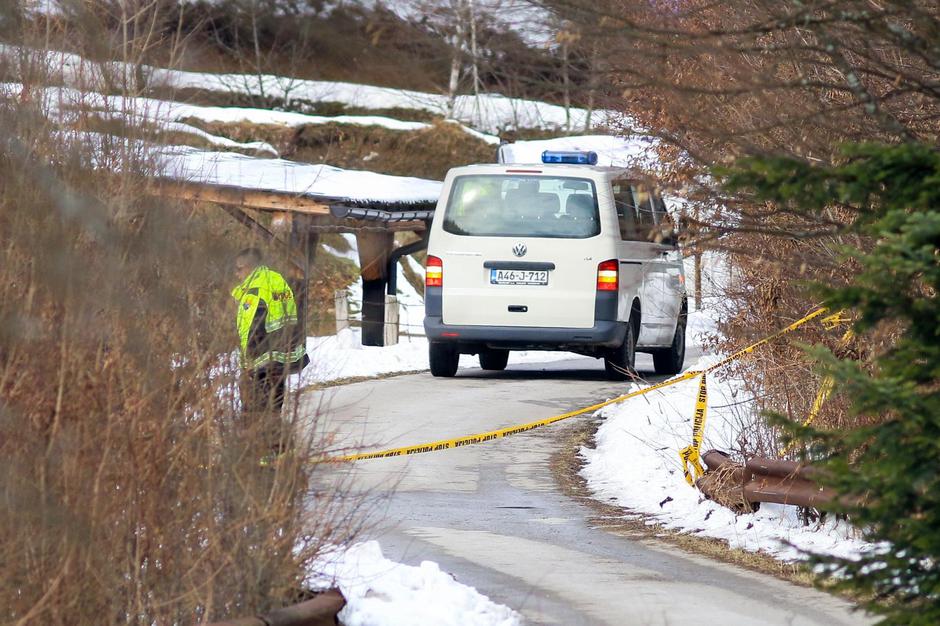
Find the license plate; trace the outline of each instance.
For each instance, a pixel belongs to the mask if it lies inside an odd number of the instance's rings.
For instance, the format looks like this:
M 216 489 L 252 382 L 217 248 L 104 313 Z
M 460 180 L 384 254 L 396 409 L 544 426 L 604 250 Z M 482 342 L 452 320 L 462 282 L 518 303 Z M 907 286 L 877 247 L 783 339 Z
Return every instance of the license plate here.
M 548 276 L 549 272 L 546 270 L 504 270 L 492 269 L 490 275 L 490 283 L 497 285 L 539 285 L 544 286 L 548 285 Z

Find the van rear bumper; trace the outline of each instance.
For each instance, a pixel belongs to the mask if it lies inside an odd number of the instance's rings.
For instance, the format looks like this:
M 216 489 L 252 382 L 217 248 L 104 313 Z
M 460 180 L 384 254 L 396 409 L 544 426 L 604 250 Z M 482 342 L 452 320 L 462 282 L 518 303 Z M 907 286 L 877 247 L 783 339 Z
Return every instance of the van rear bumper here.
M 615 348 L 623 344 L 626 333 L 626 323 L 599 319 L 592 328 L 576 328 L 450 325 L 442 323 L 442 316 L 425 316 L 424 325 L 428 341 L 454 343 L 463 351 L 471 352 L 480 347 L 511 349 L 544 350 L 563 350 L 571 348 Z

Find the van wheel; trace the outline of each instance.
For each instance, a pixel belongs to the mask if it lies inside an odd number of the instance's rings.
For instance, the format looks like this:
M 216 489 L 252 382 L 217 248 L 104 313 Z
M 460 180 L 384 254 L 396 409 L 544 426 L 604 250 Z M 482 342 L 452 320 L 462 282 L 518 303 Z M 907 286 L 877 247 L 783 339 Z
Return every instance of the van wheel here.
M 685 357 L 686 315 L 684 309 L 680 314 L 677 323 L 677 328 L 671 346 L 666 349 L 657 350 L 652 353 L 654 363 L 655 373 L 663 375 L 673 375 L 681 372 Z
M 457 372 L 459 360 L 459 353 L 455 345 L 443 343 L 432 343 L 429 344 L 429 362 L 432 375 L 436 377 L 453 377 Z
M 504 370 L 507 366 L 509 354 L 509 350 L 497 349 L 487 349 L 479 353 L 479 359 L 482 370 Z
M 612 351 L 605 359 L 605 369 L 609 379 L 618 381 L 631 380 L 637 378 L 635 367 L 636 344 L 635 343 L 635 327 L 632 319 L 627 325 L 627 331 L 623 344 L 618 348 Z

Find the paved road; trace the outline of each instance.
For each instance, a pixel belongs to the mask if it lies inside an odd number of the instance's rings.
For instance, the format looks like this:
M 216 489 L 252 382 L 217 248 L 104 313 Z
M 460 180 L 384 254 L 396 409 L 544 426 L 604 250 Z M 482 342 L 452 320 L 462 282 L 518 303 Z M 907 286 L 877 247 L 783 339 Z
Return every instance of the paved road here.
M 377 459 L 343 466 L 333 478 L 347 480 L 354 490 L 374 498 L 380 520 L 366 535 L 379 540 L 387 557 L 413 565 L 429 559 L 486 595 L 521 612 L 529 623 L 540 624 L 738 624 L 836 625 L 866 623 L 846 603 L 822 593 L 690 554 L 648 539 L 628 539 L 591 525 L 598 511 L 560 493 L 549 468 L 550 456 L 559 449 L 559 433 L 570 427 L 564 423 L 484 444 L 405 458 Z M 336 431 L 342 443 L 371 449 L 414 444 L 499 428 L 556 414 L 621 394 L 624 385 L 605 381 L 602 364 L 592 359 L 577 359 L 537 365 L 512 365 L 503 373 L 463 370 L 453 379 L 434 379 L 428 373 L 366 382 L 308 394 L 304 400 L 307 413 L 319 406 L 322 426 Z M 647 355 L 638 355 L 640 372 L 649 374 L 653 366 Z

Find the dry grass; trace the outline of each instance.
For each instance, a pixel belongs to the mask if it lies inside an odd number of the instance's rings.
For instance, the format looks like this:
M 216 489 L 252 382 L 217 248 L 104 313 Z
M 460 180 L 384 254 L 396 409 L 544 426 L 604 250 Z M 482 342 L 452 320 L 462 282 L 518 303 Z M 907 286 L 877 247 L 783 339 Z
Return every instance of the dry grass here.
M 290 399 L 278 431 L 295 453 L 275 468 L 262 468 L 257 461 L 271 443 L 260 436 L 271 431 L 277 417 L 249 420 L 240 411 L 236 393 L 240 372 L 230 357 L 235 345 L 229 260 L 243 240 L 224 236 L 213 217 L 190 207 L 151 198 L 142 177 L 152 164 L 130 128 L 117 139 L 89 141 L 90 137 L 64 134 L 34 102 L 0 100 L 0 492 L 0 622 L 60 625 L 101 623 L 186 624 L 262 611 L 292 601 L 303 586 L 308 567 L 324 545 L 344 542 L 357 531 L 362 503 L 335 486 L 332 491 L 312 492 L 311 483 L 322 469 L 312 462 L 328 445 L 311 425 L 317 416 L 300 414 L 296 396 Z
M 214 134 L 240 141 L 266 141 L 275 146 L 284 158 L 313 163 L 327 163 L 334 166 L 351 169 L 362 169 L 387 174 L 442 180 L 448 169 L 461 165 L 495 161 L 496 148 L 464 131 L 455 124 L 437 121 L 428 129 L 407 132 L 387 129 L 383 127 L 342 124 L 318 124 L 289 129 L 274 125 L 205 123 L 189 118 L 186 122 Z

